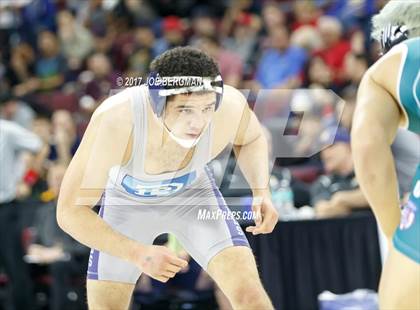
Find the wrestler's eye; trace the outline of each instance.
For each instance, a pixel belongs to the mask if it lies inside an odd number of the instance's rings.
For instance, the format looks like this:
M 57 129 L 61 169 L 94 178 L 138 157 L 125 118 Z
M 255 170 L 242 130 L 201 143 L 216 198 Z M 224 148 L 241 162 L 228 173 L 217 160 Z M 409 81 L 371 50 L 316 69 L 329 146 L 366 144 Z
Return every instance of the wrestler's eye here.
M 189 115 L 193 113 L 193 109 L 187 108 L 182 108 L 184 109 L 180 109 L 179 112 L 182 114 Z
M 208 113 L 213 111 L 214 109 L 214 107 L 212 106 L 208 107 L 206 107 L 203 111 L 204 113 Z

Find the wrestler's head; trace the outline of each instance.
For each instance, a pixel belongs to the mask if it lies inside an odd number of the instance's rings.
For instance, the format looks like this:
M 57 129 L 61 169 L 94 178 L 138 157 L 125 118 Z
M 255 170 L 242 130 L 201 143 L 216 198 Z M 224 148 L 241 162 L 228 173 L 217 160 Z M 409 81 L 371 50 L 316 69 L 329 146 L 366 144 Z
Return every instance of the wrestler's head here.
M 416 1 L 411 1 L 391 0 L 385 5 L 381 11 L 372 18 L 372 38 L 379 41 L 382 46 L 383 53 L 385 53 L 395 45 L 408 38 L 420 37 L 420 21 L 419 17 L 420 11 L 420 3 Z
M 164 86 L 158 85 L 155 89 L 151 82 L 148 81 L 152 107 L 155 113 L 162 122 L 171 137 L 182 146 L 188 148 L 194 146 L 208 126 L 211 121 L 221 99 L 222 89 L 222 85 L 218 67 L 214 60 L 209 56 L 203 52 L 197 49 L 189 47 L 177 47 L 166 52 L 159 56 L 150 65 L 151 72 L 155 73 L 154 78 L 166 79 Z M 194 78 L 198 78 L 196 82 L 192 81 Z M 152 81 L 156 85 L 156 81 Z M 220 85 L 216 84 L 220 81 Z M 182 81 L 179 79 L 186 79 Z

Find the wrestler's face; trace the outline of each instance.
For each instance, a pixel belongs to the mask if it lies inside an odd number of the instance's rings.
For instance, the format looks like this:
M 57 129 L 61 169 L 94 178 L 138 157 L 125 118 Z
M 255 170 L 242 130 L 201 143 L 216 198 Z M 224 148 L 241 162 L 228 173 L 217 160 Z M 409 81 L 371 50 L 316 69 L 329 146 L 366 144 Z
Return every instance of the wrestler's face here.
M 215 112 L 216 94 L 211 92 L 200 92 L 202 93 L 181 94 L 173 96 L 169 98 L 164 112 L 163 119 L 166 126 L 175 136 L 182 139 L 193 140 L 199 138 L 201 134 L 208 126 Z

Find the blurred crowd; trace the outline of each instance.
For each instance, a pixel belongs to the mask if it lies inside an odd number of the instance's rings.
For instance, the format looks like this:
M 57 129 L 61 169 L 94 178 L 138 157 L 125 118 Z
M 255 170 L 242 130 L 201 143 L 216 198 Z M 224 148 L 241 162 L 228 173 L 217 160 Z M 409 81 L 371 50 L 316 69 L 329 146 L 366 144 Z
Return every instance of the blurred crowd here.
M 224 83 L 249 91 L 249 103 L 266 128 L 272 149 L 274 169 L 273 192 L 285 178 L 293 194 L 294 207 L 311 206 L 318 218 L 346 215 L 352 210 L 368 206 L 358 187 L 352 164 L 349 133 L 356 100 L 357 87 L 365 71 L 379 56 L 379 46 L 369 38 L 370 18 L 385 4 L 385 0 L 306 0 L 296 1 L 242 0 L 190 1 L 144 0 L 93 0 L 89 1 L 67 0 L 1 0 L 0 6 L 0 157 L 2 168 L 0 175 L 0 232 L 14 241 L 0 255 L 7 257 L 0 270 L 16 275 L 12 280 L 0 276 L 0 287 L 9 283 L 16 287 L 44 284 L 51 288 L 50 309 L 65 309 L 64 303 L 85 301 L 77 291 L 70 291 L 64 286 L 82 281 L 89 251 L 61 232 L 56 223 L 54 209 L 61 181 L 66 168 L 76 151 L 92 113 L 110 94 L 147 77 L 149 65 L 154 57 L 175 46 L 191 45 L 203 50 L 217 60 Z M 29 305 L 22 305 L 26 293 L 16 289 L 11 298 L 24 309 L 30 309 Z M 286 135 L 299 136 L 295 144 L 289 145 L 279 137 Z M 284 132 L 278 132 L 277 121 L 286 118 Z M 37 284 L 28 284 L 28 274 Z M 225 175 L 219 175 L 222 181 L 230 178 Z M 294 150 L 282 154 L 285 148 Z M 47 266 L 48 272 L 38 269 Z

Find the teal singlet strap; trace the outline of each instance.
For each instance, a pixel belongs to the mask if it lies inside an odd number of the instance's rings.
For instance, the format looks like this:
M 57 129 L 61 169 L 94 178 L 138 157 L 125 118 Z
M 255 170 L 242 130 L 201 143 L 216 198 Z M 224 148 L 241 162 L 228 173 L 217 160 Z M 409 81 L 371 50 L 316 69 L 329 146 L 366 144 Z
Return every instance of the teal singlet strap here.
M 400 77 L 399 86 L 399 93 L 400 101 L 407 115 L 409 123 L 408 125 L 408 129 L 413 132 L 420 133 L 420 38 L 414 38 L 400 43 L 407 46 L 407 52 Z

